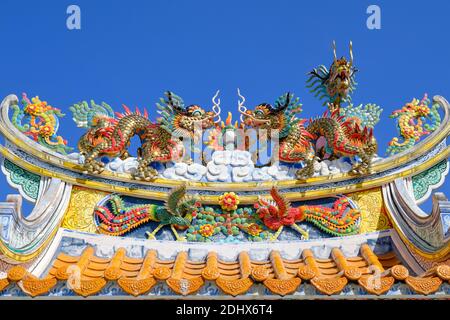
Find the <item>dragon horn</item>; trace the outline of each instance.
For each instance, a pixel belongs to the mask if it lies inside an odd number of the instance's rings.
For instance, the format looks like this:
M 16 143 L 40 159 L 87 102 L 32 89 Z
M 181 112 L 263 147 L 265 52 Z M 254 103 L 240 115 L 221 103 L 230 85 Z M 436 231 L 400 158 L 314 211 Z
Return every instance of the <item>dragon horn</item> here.
M 349 44 L 350 58 L 350 64 L 352 67 L 353 63 L 353 55 L 352 46 L 352 42 L 351 40 Z
M 337 61 L 336 48 L 336 44 L 334 40 L 333 39 L 333 45 L 332 43 L 333 50 L 334 60 L 335 64 Z

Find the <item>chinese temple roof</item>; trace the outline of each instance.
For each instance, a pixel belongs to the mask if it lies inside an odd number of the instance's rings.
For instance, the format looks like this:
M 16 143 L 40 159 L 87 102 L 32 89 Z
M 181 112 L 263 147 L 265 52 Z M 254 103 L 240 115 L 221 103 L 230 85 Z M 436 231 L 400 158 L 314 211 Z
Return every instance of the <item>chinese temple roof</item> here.
M 124 108 L 123 112 L 116 111 L 108 104 L 82 101 L 69 107 L 74 123 L 84 132 L 77 141 L 69 141 L 58 133 L 64 113 L 37 97 L 8 95 L 0 105 L 0 133 L 6 140 L 0 147 L 0 166 L 9 185 L 19 191 L 0 203 L 0 297 L 108 297 L 181 298 L 204 297 L 275 298 L 283 296 L 294 299 L 338 297 L 353 298 L 393 298 L 406 297 L 449 298 L 450 291 L 450 202 L 443 193 L 435 192 L 444 182 L 449 170 L 450 105 L 444 97 L 412 99 L 390 115 L 398 134 L 385 145 L 386 157 L 380 157 L 377 150 L 383 147 L 375 137 L 383 108 L 375 104 L 353 104 L 351 96 L 356 87 L 352 48 L 350 43 L 350 59 L 335 57 L 330 67 L 322 65 L 308 73 L 307 86 L 322 102 L 326 112 L 311 119 L 303 119 L 300 99 L 290 92 L 280 95 L 273 104 L 263 103 L 247 109 L 245 98 L 238 89 L 240 121 L 232 122 L 232 113 L 222 122 L 219 91 L 212 98 L 210 108 L 184 102 L 181 97 L 168 90 L 156 105 L 159 118 L 153 121 L 147 110 Z M 432 212 L 424 212 L 419 205 L 431 197 Z M 23 199 L 35 205 L 28 215 L 22 212 Z M 135 158 L 132 142 L 137 136 L 141 142 Z M 275 145 L 269 157 L 265 157 L 269 145 Z

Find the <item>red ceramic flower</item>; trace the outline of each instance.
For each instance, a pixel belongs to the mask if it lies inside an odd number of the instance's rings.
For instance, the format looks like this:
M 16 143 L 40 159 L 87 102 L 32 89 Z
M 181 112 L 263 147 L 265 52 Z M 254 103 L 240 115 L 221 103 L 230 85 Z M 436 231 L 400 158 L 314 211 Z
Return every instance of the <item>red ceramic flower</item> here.
M 205 224 L 200 227 L 199 232 L 202 236 L 207 238 L 208 237 L 212 236 L 214 233 L 214 226 L 210 224 Z
M 34 116 L 37 115 L 42 112 L 42 108 L 41 108 L 40 104 L 29 104 L 25 107 L 24 111 L 29 114 Z
M 228 192 L 230 193 L 225 193 L 219 197 L 219 203 L 221 206 L 222 210 L 229 211 L 233 211 L 237 209 L 239 202 L 239 197 L 233 192 Z
M 248 225 L 247 230 L 248 233 L 253 236 L 258 236 L 261 232 L 262 230 L 259 225 L 255 223 L 252 223 Z
M 31 101 L 27 100 L 28 102 L 27 106 L 25 107 L 24 111 L 29 114 L 35 116 L 48 110 L 52 108 L 52 107 L 48 105 L 46 101 L 41 101 L 38 96 L 31 98 Z
M 54 133 L 54 128 L 52 126 L 48 125 L 44 125 L 39 128 L 39 134 L 44 137 L 49 137 L 53 135 Z

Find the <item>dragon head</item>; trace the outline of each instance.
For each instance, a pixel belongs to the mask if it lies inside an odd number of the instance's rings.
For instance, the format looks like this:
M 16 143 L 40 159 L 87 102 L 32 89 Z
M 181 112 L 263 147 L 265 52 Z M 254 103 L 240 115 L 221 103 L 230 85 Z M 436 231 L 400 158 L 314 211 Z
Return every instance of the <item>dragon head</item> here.
M 106 116 L 98 115 L 92 119 L 89 129 L 78 141 L 78 148 L 80 153 L 84 155 L 88 154 L 90 152 L 98 145 L 111 137 L 114 129 L 114 125 L 117 125 L 117 120 Z
M 353 65 L 353 61 L 352 42 L 350 42 L 350 58 L 349 62 L 345 57 L 337 58 L 335 42 L 333 40 L 333 48 L 334 58 L 333 62 L 328 70 L 323 64 L 309 73 L 310 77 L 307 81 L 307 87 L 311 88 L 311 92 L 320 99 L 327 98 L 329 99 L 323 105 L 330 104 L 333 110 L 340 107 L 340 103 L 344 101 L 348 102 L 352 101 L 350 96 L 356 85 L 354 78 L 354 75 L 357 70 Z
M 191 197 L 193 198 L 188 198 L 183 201 L 179 204 L 179 209 L 178 209 L 181 216 L 185 217 L 189 217 L 190 219 L 198 213 L 201 207 L 201 203 L 197 197 Z
M 104 102 L 98 104 L 92 99 L 89 104 L 85 101 L 73 104 L 69 109 L 71 110 L 73 116 L 73 120 L 78 127 L 87 129 L 86 133 L 81 137 L 78 143 L 78 147 L 81 154 L 86 154 L 92 151 L 97 145 L 110 138 L 115 125 L 117 125 L 118 121 L 115 117 L 114 112 L 110 105 Z
M 157 120 L 161 125 L 161 127 L 171 134 L 173 133 L 183 137 L 191 137 L 194 135 L 195 129 L 206 129 L 211 128 L 220 121 L 220 98 L 216 101 L 219 91 L 216 94 L 212 99 L 213 104 L 212 111 L 207 111 L 198 105 L 192 105 L 185 107 L 182 99 L 174 93 L 167 91 L 165 94 L 165 98 L 161 98 L 157 106 L 159 110 L 158 113 L 162 116 Z M 219 118 L 216 121 L 215 118 Z
M 238 94 L 242 101 L 239 101 L 239 111 L 242 115 L 241 119 L 243 120 L 244 124 L 250 127 L 268 130 L 269 133 L 273 130 L 279 130 L 281 138 L 288 134 L 289 130 L 293 124 L 299 121 L 295 116 L 297 113 L 301 112 L 301 105 L 299 102 L 299 98 L 294 98 L 293 94 L 288 92 L 279 97 L 276 101 L 274 106 L 267 103 L 262 103 L 256 106 L 254 110 L 248 110 L 244 105 L 245 99 L 238 90 Z
M 406 103 L 401 109 L 393 111 L 389 118 L 397 118 L 403 115 L 408 115 L 418 120 L 422 118 L 430 118 L 432 111 L 429 106 L 430 102 L 426 93 L 423 98 L 420 100 L 413 98 L 411 102 Z

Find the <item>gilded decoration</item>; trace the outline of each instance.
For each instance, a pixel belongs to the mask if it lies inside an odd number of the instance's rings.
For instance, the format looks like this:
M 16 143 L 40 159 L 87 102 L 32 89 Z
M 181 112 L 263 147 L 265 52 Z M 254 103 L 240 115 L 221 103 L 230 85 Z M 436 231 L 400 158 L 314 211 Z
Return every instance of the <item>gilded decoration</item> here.
M 83 187 L 73 186 L 71 197 L 68 208 L 61 227 L 69 229 L 92 233 L 96 233 L 97 229 L 93 217 L 94 206 L 103 198 L 108 194 L 97 190 L 88 189 Z
M 368 190 L 354 193 L 346 195 L 356 202 L 361 211 L 361 215 L 362 217 L 360 227 L 360 234 L 367 233 L 388 229 L 390 229 L 393 227 L 386 213 L 384 206 L 381 188 L 376 188 Z

